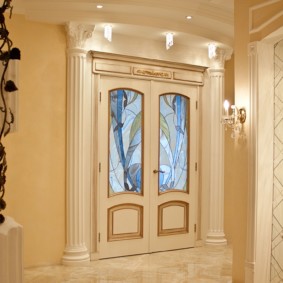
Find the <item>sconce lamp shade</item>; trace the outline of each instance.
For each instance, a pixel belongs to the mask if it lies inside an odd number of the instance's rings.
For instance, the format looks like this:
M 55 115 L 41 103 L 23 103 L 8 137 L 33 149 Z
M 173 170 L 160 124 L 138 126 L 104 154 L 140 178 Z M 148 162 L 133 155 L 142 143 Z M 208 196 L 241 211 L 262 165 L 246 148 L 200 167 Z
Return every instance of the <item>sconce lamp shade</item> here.
M 226 99 L 223 104 L 225 114 L 224 112 L 224 114 L 221 121 L 222 123 L 225 127 L 225 129 L 229 128 L 232 129 L 232 135 L 231 135 L 234 139 L 236 132 L 240 131 L 242 127 L 242 124 L 245 123 L 246 119 L 246 112 L 245 108 L 240 108 L 238 109 L 235 105 L 231 105 L 232 114 L 229 114 L 229 103 Z

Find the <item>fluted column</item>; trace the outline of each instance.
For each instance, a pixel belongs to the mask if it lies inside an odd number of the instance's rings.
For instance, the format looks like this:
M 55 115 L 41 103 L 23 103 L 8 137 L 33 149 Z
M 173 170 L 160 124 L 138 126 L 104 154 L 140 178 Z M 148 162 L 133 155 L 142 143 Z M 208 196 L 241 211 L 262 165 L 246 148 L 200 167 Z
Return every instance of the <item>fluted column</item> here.
M 206 240 L 206 244 L 219 245 L 227 244 L 224 232 L 224 131 L 223 126 L 220 121 L 221 121 L 223 110 L 224 86 L 224 63 L 227 56 L 225 50 L 219 50 L 218 48 L 216 58 L 212 59 L 212 65 L 208 70 L 210 81 L 210 94 L 211 100 L 210 115 L 210 128 L 211 132 L 210 137 L 210 171 L 209 214 L 209 228 Z
M 257 111 L 258 99 L 257 95 L 252 95 L 258 93 L 258 79 L 257 75 L 258 73 L 257 50 L 257 46 L 255 43 L 249 44 L 249 61 L 250 83 L 250 105 L 248 113 L 250 120 L 249 143 L 249 153 L 250 155 L 248 160 L 249 164 L 249 181 L 248 200 L 247 223 L 247 246 L 246 251 L 245 274 L 245 283 L 254 283 L 254 273 L 256 257 L 256 250 L 255 252 L 256 244 L 256 189 L 256 180 L 257 168 L 255 154 L 254 152 L 257 152 L 257 119 L 258 115 Z
M 279 127 L 278 120 L 274 119 L 275 112 L 281 118 L 279 106 L 280 102 L 275 100 L 276 80 L 276 76 L 280 77 L 280 66 L 274 67 L 274 45 L 277 41 L 279 37 L 275 35 L 273 43 L 272 40 L 264 42 L 254 42 L 249 44 L 249 69 L 250 89 L 248 114 L 249 138 L 249 179 L 247 215 L 247 236 L 245 274 L 245 283 L 260 283 L 271 282 L 270 276 L 277 273 L 271 271 L 272 253 L 278 243 L 277 238 L 272 239 L 272 230 L 276 231 L 272 224 L 272 207 L 274 201 L 273 188 L 278 182 L 274 176 L 274 165 L 276 161 L 275 157 L 280 155 L 280 149 L 274 143 L 275 139 L 280 144 L 280 138 L 276 137 L 274 133 L 275 127 Z M 278 259 L 274 260 L 275 271 L 277 269 Z M 272 282 L 280 282 L 274 279 Z
M 85 136 L 84 123 L 84 114 L 85 78 L 86 55 L 85 44 L 87 39 L 91 37 L 94 27 L 93 25 L 85 25 L 74 23 L 69 23 L 66 27 L 68 38 L 68 51 L 67 55 L 68 59 L 67 70 L 67 184 L 66 201 L 67 203 L 66 244 L 63 257 L 63 264 L 69 265 L 82 263 L 90 261 L 90 255 L 86 245 L 85 229 L 84 222 L 84 200 L 85 192 L 83 176 L 85 153 L 83 149 Z

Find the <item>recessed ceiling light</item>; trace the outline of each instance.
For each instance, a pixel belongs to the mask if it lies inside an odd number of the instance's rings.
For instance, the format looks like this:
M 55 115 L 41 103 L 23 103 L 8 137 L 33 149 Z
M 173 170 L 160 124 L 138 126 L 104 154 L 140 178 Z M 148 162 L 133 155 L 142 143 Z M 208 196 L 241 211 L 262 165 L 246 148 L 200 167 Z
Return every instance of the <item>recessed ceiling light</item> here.
M 97 5 L 98 10 L 99 9 L 102 9 L 103 7 L 103 5 Z
M 192 18 L 192 16 L 186 16 L 186 19 L 191 20 Z

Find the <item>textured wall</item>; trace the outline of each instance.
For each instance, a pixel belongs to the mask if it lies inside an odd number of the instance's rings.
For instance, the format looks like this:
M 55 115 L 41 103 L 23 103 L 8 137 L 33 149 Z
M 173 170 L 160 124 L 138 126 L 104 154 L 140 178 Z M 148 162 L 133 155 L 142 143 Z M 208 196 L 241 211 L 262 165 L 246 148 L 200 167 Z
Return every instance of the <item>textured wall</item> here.
M 271 276 L 271 282 L 273 283 L 282 282 L 283 278 L 283 41 L 280 41 L 275 48 L 275 62 L 274 66 L 275 70 L 275 109 L 274 113 L 275 117 L 274 146 L 274 182 L 273 217 L 272 244 Z
M 12 217 L 24 227 L 24 265 L 29 266 L 60 263 L 65 243 L 65 167 L 66 119 L 66 44 L 64 27 L 54 25 L 32 22 L 19 15 L 13 15 L 11 19 L 7 21 L 7 26 L 15 46 L 20 48 L 22 56 L 19 66 L 19 128 L 16 132 L 7 136 L 3 141 L 6 147 L 8 164 L 6 193 L 7 209 L 3 212 Z

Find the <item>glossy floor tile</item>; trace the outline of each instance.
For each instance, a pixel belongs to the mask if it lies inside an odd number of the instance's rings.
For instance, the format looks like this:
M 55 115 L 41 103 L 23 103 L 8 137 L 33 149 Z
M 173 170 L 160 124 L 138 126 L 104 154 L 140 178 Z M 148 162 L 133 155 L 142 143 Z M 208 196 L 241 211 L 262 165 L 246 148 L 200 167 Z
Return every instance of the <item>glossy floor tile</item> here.
M 57 265 L 25 269 L 24 276 L 25 278 L 24 283 L 61 283 L 65 282 L 88 283 L 185 283 L 231 283 L 232 263 L 232 248 L 228 246 L 206 246 L 196 248 L 133 256 L 93 261 L 86 266 L 74 267 Z

